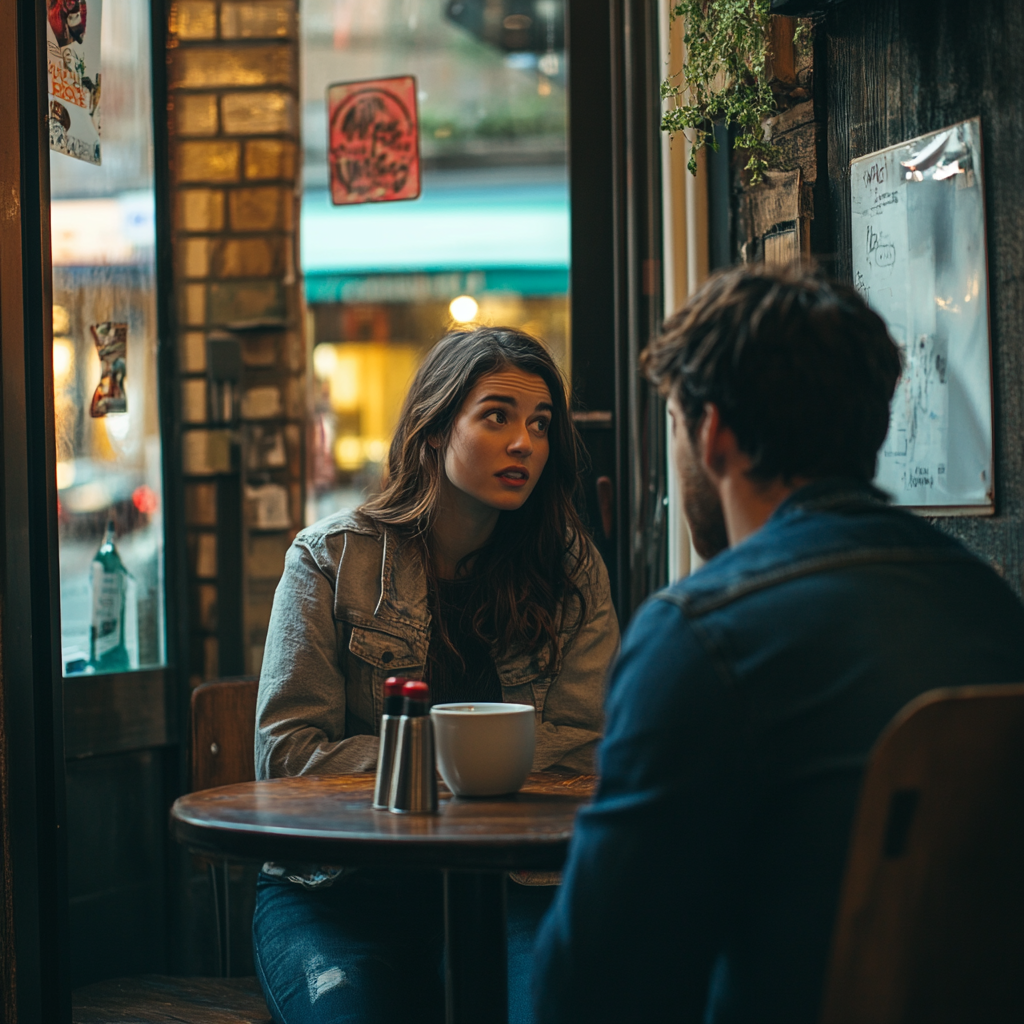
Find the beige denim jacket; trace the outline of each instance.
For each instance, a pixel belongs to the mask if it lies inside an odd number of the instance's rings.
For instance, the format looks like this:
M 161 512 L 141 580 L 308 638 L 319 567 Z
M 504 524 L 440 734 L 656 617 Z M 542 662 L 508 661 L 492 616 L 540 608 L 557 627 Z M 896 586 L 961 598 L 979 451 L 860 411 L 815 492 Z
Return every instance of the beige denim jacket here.
M 329 517 L 302 531 L 291 546 L 273 605 L 259 687 L 255 749 L 257 778 L 367 771 L 375 769 L 385 678 L 394 675 L 422 678 L 427 656 L 431 623 L 425 569 L 420 552 L 357 512 L 342 512 Z M 542 671 L 534 654 L 494 659 L 505 702 L 532 703 L 536 710 L 536 771 L 556 766 L 581 773 L 594 771 L 594 756 L 601 733 L 605 675 L 618 649 L 619 633 L 605 566 L 594 548 L 591 570 L 582 588 L 587 602 L 586 620 L 578 630 L 559 635 L 559 661 L 551 672 Z

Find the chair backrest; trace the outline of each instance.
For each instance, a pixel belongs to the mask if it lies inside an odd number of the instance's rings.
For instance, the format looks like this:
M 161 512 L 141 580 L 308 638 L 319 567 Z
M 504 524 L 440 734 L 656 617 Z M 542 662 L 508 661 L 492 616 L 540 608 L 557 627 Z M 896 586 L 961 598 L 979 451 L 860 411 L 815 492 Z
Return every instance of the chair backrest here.
M 934 690 L 908 705 L 879 740 L 865 775 L 840 904 L 822 1018 L 823 1024 L 910 1024 L 916 1022 L 1024 1021 L 1024 684 Z
M 258 679 L 253 676 L 207 682 L 197 687 L 191 695 L 191 789 L 195 791 L 255 779 L 254 744 Z

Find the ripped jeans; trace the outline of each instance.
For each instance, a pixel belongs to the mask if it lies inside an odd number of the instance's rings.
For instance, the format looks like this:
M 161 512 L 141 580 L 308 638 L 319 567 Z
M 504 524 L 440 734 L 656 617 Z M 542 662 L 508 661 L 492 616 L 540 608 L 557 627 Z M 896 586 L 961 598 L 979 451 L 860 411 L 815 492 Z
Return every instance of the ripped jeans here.
M 444 1020 L 443 918 L 443 882 L 440 872 L 400 872 L 363 870 L 326 888 L 313 890 L 260 873 L 253 926 L 254 958 L 261 986 L 276 1024 L 391 1024 L 441 1024 Z M 509 1024 L 529 1024 L 533 1020 L 531 993 L 534 937 L 540 920 L 556 892 L 556 887 L 523 886 L 508 881 Z

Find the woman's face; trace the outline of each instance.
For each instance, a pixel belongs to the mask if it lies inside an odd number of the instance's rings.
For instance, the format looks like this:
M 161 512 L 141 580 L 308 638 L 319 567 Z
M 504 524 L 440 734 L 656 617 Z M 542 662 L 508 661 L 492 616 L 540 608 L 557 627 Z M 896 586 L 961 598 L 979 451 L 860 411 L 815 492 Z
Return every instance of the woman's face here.
M 549 388 L 541 377 L 515 368 L 509 368 L 483 376 L 466 397 L 456 418 L 444 456 L 444 466 L 449 481 L 458 490 L 492 509 L 511 511 L 521 507 L 535 488 L 548 459 L 549 451 L 548 433 L 553 413 L 553 404 Z

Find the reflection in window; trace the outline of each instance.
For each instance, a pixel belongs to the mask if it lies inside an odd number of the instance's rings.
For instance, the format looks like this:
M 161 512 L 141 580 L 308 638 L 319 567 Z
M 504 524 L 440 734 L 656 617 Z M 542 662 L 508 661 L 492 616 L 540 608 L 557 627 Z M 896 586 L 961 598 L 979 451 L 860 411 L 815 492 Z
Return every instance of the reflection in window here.
M 66 675 L 152 666 L 165 662 L 161 450 L 158 415 L 154 199 L 150 78 L 149 5 L 126 0 L 104 0 L 101 37 L 103 100 L 102 165 L 95 166 L 58 153 L 50 153 L 53 272 L 53 342 L 63 663 Z M 92 327 L 107 323 L 127 324 L 124 385 L 127 411 L 94 418 L 89 411 L 104 372 Z M 105 539 L 109 523 L 113 524 L 112 548 L 124 571 L 120 572 Z
M 468 322 L 517 326 L 542 337 L 568 373 L 569 331 L 568 305 L 569 235 L 563 2 L 552 0 L 305 0 L 302 7 L 304 188 L 301 233 L 309 333 L 313 342 L 314 415 L 307 522 L 359 503 L 375 486 L 408 384 L 425 350 L 449 328 Z M 413 201 L 333 207 L 328 193 L 326 87 L 335 82 L 412 74 L 417 80 L 424 175 L 422 198 Z

